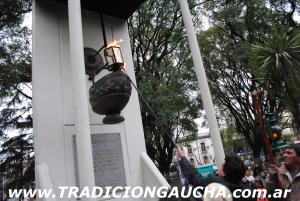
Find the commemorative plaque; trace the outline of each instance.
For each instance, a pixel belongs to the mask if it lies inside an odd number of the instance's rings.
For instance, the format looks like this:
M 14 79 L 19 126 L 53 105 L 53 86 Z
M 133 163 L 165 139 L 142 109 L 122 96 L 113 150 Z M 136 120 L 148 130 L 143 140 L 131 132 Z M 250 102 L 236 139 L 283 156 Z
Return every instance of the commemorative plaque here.
M 122 186 L 126 186 L 126 179 L 123 156 L 121 138 L 120 133 L 107 133 L 103 134 L 91 134 L 92 151 L 94 171 L 95 181 L 95 185 L 100 187 L 113 186 L 111 187 Z M 78 183 L 78 170 L 77 159 L 76 154 L 74 154 L 76 159 L 75 172 L 75 182 Z M 74 146 L 75 144 L 77 139 L 73 138 Z M 76 152 L 76 146 L 73 147 L 75 148 L 74 152 Z
M 119 186 L 126 186 L 126 178 L 125 174 L 124 163 L 120 133 L 109 133 L 105 134 L 91 134 L 92 147 L 93 159 L 95 178 L 95 185 L 101 187 L 110 186 L 114 187 Z

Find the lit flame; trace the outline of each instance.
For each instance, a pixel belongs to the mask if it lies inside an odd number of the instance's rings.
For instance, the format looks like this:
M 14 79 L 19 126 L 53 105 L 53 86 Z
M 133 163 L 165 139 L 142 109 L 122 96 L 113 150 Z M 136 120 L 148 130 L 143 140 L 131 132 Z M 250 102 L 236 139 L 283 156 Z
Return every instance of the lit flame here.
M 122 72 L 126 72 L 125 62 L 121 67 L 120 65 L 120 69 Z
M 113 47 L 120 47 L 120 43 L 124 41 L 121 39 L 117 41 L 115 40 L 114 40 L 108 44 L 106 48 Z

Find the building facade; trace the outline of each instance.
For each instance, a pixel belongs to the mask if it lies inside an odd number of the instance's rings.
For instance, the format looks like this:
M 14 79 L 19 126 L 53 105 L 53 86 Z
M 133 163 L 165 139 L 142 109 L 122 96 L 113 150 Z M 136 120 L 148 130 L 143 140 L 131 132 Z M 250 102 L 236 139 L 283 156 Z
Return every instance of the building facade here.
M 185 152 L 188 158 L 193 164 L 196 167 L 207 165 L 211 165 L 215 164 L 215 153 L 212 144 L 211 138 L 209 133 L 201 133 L 195 138 L 197 139 L 189 140 L 182 139 L 181 146 Z

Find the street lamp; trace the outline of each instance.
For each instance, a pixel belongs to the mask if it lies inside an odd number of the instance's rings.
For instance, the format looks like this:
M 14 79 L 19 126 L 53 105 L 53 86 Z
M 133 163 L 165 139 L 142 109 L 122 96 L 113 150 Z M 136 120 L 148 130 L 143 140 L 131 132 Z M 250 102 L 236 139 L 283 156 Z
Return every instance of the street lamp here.
M 84 48 L 85 60 L 86 74 L 90 75 L 88 79 L 93 81 L 93 85 L 89 88 L 89 100 L 93 111 L 98 114 L 106 116 L 102 119 L 104 124 L 114 124 L 119 123 L 124 121 L 126 119 L 120 115 L 121 112 L 127 104 L 131 95 L 131 90 L 132 90 L 130 78 L 128 76 L 125 72 L 124 67 L 124 62 L 119 43 L 122 41 L 114 41 L 107 45 L 104 27 L 103 24 L 103 19 L 101 18 L 104 43 L 104 45 L 97 51 L 91 48 Z M 95 82 L 94 81 L 95 76 L 104 69 L 113 72 L 104 76 L 100 79 Z M 102 58 L 100 54 L 101 50 L 103 50 L 106 63 L 104 64 Z
M 85 62 L 86 74 L 90 75 L 89 80 L 93 80 L 96 75 L 101 71 L 105 69 L 109 71 L 113 71 L 114 72 L 120 70 L 124 71 L 124 62 L 119 43 L 123 40 L 115 41 L 114 39 L 114 41 L 108 44 L 107 46 L 103 47 L 98 51 L 88 47 L 84 48 L 84 52 Z M 99 53 L 104 47 L 104 56 L 106 61 L 105 65 L 102 58 L 102 57 Z
M 124 63 L 121 51 L 119 46 L 115 45 L 115 41 L 114 44 L 112 45 L 110 45 L 104 49 L 104 56 L 105 56 L 108 67 L 106 67 L 110 70 L 114 71 L 119 70 L 123 65 L 124 67 Z

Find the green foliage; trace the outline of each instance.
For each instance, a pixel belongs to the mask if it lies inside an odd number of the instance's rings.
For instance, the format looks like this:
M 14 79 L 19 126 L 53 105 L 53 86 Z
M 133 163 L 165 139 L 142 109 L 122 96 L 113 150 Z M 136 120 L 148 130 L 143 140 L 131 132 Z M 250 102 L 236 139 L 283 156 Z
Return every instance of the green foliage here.
M 164 126 L 163 129 L 142 100 L 141 102 L 141 108 L 147 151 L 149 155 L 156 164 L 162 173 L 167 173 L 172 157 L 174 145 L 171 140 L 167 135 L 171 136 L 176 141 L 179 135 L 189 135 L 197 133 L 197 125 L 193 120 L 200 117 L 201 102 L 200 97 L 197 91 L 197 81 L 194 73 L 192 69 L 192 63 L 186 41 L 178 5 L 176 0 L 168 1 L 160 0 L 158 1 L 150 0 L 146 2 L 128 22 L 135 65 L 135 70 L 138 86 L 149 102 L 150 105 Z
M 300 1 L 298 0 L 269 0 L 268 2 L 273 10 L 275 10 L 277 14 L 276 16 L 276 20 L 280 25 L 281 23 L 281 27 L 287 27 L 291 28 L 298 27 L 299 29 L 299 21 L 297 22 L 294 20 L 296 19 L 295 17 L 298 12 L 299 14 L 299 7 Z
M 299 30 L 291 33 L 274 31 L 272 34 L 267 36 L 263 44 L 257 45 L 252 49 L 252 54 L 253 66 L 256 67 L 257 73 L 259 75 L 268 78 L 272 78 L 280 83 L 288 81 L 296 81 L 297 79 L 295 72 L 299 71 L 300 59 L 300 35 Z
M 264 79 L 267 77 L 258 77 L 251 67 L 250 48 L 256 44 L 263 44 L 266 37 L 272 34 L 272 30 L 283 28 L 288 30 L 292 29 L 291 23 L 297 25 L 289 16 L 295 14 L 286 9 L 283 13 L 277 9 L 281 7 L 287 7 L 295 1 L 276 1 L 276 5 L 271 3 L 272 9 L 269 5 L 270 2 L 263 0 L 232 1 L 220 0 L 211 0 L 202 5 L 206 15 L 211 19 L 212 27 L 199 35 L 199 43 L 201 47 L 205 66 L 209 80 L 210 88 L 214 97 L 215 104 L 217 104 L 229 125 L 233 124 L 238 133 L 242 134 L 252 149 L 255 157 L 258 157 L 262 146 L 262 137 L 257 121 L 251 98 L 251 93 L 261 81 L 258 79 Z M 266 97 L 264 107 L 267 112 L 270 109 L 269 98 L 272 99 L 273 95 Z M 282 111 L 282 105 L 276 108 Z M 282 22 L 285 22 L 283 27 Z
M 24 14 L 25 14 L 31 11 L 31 0 L 1 0 L 0 5 L 0 30 L 17 28 L 20 26 L 23 21 Z
M 5 176 L 8 182 L 6 188 L 21 188 L 23 184 L 34 180 L 34 168 L 33 145 L 31 129 L 32 128 L 31 105 L 31 52 L 30 48 L 31 40 L 31 32 L 28 27 L 22 26 L 23 19 L 25 14 L 31 11 L 31 0 L 2 0 L 0 3 L 0 105 L 0 141 L 1 145 L 0 150 L 0 170 Z M 7 134 L 13 130 L 18 130 L 19 135 L 12 137 Z
M 238 134 L 234 125 L 227 125 L 227 128 L 223 129 L 220 131 L 223 145 L 225 153 L 228 154 L 235 154 L 240 151 L 245 151 L 249 149 L 249 146 L 246 145 L 244 138 L 244 136 Z
M 34 167 L 33 147 L 32 138 L 27 138 L 28 134 L 22 134 L 11 138 L 4 143 L 3 144 L 0 153 L 1 158 L 0 159 L 0 170 L 4 175 L 5 179 L 7 180 L 7 184 L 6 189 L 13 188 L 19 189 L 23 187 L 23 185 L 34 180 L 34 172 L 32 171 Z
M 300 82 L 300 33 L 297 29 L 292 31 L 275 31 L 270 35 L 266 36 L 263 44 L 253 46 L 251 53 L 251 57 L 253 62 L 252 65 L 256 76 L 264 78 L 260 83 L 262 87 L 266 90 L 270 97 L 271 110 L 276 111 L 278 107 L 282 105 L 284 109 L 292 114 L 295 128 L 300 128 L 300 88 L 299 90 Z
M 30 33 L 27 28 L 22 28 L 20 34 L 15 36 L 11 36 L 9 40 L 4 39 L 1 41 L 0 64 L 1 71 L 0 74 L 0 99 L 2 107 L 0 114 L 0 128 L 3 133 L 6 129 L 15 128 L 24 128 L 26 121 L 29 126 L 30 128 L 31 126 L 30 122 L 29 125 L 27 121 L 32 119 L 27 115 L 31 113 L 31 97 L 24 92 L 24 88 L 30 88 L 31 76 L 31 54 L 29 49 L 29 45 L 26 40 L 28 40 Z
M 22 27 L 21 25 L 25 13 L 30 11 L 31 7 L 31 4 L 29 0 L 10 1 L 6 0 L 7 1 L 1 1 L 0 14 L 0 70 L 0 100 L 1 104 L 0 119 L 0 130 L 3 134 L 7 129 L 14 128 L 31 128 L 31 122 L 30 124 L 31 117 L 29 116 L 31 112 L 31 97 L 24 92 L 24 88 L 30 88 L 31 78 L 31 59 L 30 42 L 31 31 L 26 27 Z

